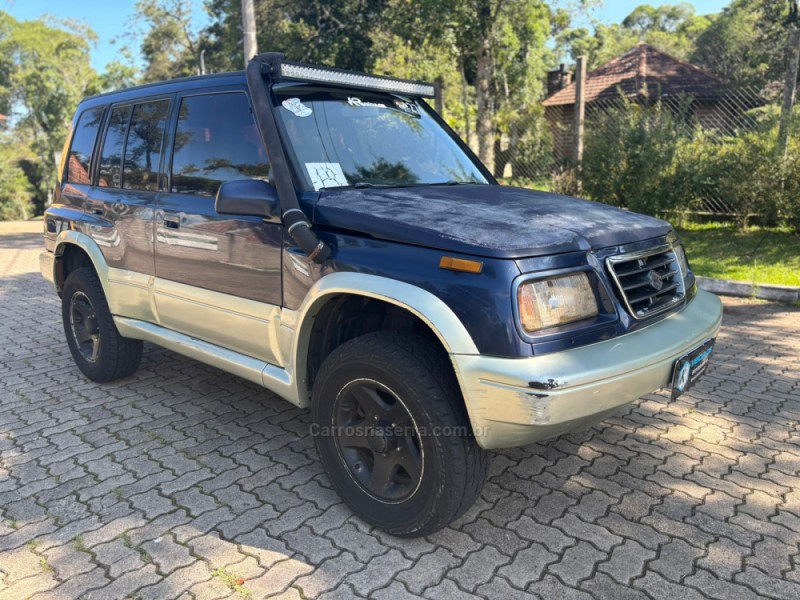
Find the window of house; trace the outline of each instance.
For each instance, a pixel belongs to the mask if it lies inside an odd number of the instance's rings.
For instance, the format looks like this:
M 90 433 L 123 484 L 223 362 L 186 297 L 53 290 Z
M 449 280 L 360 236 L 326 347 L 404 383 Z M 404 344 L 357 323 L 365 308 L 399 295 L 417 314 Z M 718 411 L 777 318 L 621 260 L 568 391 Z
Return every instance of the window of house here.
M 122 177 L 122 188 L 129 189 L 151 191 L 157 191 L 159 167 L 162 149 L 162 142 L 169 111 L 169 100 L 161 100 L 136 105 L 133 110 L 125 146 L 125 156 Z
M 176 130 L 171 171 L 171 191 L 177 193 L 193 193 L 213 196 L 224 181 L 239 179 L 267 178 L 269 169 L 266 151 L 262 143 L 245 94 L 240 92 L 230 92 L 186 97 L 182 99 Z
M 103 145 L 100 162 L 98 182 L 98 186 L 117 188 L 121 187 L 122 156 L 124 147 L 124 142 L 132 107 L 128 106 L 116 107 L 112 109 Z
M 77 184 L 90 184 L 89 172 L 93 149 L 104 111 L 103 107 L 86 110 L 81 114 L 75 128 L 68 157 L 67 174 L 67 182 Z

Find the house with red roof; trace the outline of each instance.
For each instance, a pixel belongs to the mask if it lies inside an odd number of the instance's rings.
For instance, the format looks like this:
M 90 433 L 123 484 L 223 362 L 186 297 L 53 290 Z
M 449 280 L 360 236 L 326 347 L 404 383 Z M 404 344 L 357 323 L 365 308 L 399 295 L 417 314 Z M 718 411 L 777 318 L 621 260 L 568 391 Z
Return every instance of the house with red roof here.
M 651 102 L 657 99 L 690 100 L 689 107 L 691 113 L 702 126 L 718 128 L 725 126 L 736 113 L 726 100 L 727 92 L 724 82 L 714 74 L 702 68 L 672 56 L 646 43 L 640 43 L 629 51 L 613 59 L 587 75 L 585 89 L 587 121 L 594 109 L 608 105 L 623 96 L 628 99 L 643 102 Z M 572 134 L 576 97 L 576 86 L 569 73 L 562 71 L 553 72 L 548 79 L 549 94 L 543 103 L 553 136 L 556 156 L 561 159 L 572 156 Z M 753 107 L 753 102 L 740 106 L 740 111 Z

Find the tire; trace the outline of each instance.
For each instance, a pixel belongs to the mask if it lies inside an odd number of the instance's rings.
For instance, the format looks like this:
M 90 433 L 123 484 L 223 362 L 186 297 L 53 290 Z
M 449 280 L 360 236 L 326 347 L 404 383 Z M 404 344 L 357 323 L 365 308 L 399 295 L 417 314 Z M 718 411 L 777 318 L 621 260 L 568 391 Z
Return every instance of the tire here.
M 81 372 L 92 381 L 103 383 L 130 376 L 136 371 L 141 361 L 143 345 L 142 341 L 122 337 L 115 326 L 100 282 L 95 272 L 89 268 L 80 268 L 70 273 L 65 282 L 62 295 L 62 317 L 65 335 L 74 360 Z
M 452 368 L 446 356 L 424 338 L 379 331 L 353 339 L 336 348 L 325 360 L 314 383 L 312 412 L 315 442 L 322 463 L 335 490 L 356 515 L 369 523 L 399 537 L 416 537 L 430 534 L 445 527 L 471 507 L 481 492 L 489 468 L 489 454 L 478 446 L 472 432 Z

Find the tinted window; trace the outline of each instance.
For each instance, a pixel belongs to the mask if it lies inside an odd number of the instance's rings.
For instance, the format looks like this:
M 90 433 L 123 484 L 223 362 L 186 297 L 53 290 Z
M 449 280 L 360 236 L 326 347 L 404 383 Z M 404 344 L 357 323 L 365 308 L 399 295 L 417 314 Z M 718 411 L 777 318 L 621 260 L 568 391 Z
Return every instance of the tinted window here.
M 134 107 L 125 148 L 125 157 L 122 181 L 123 188 L 131 189 L 155 191 L 157 187 L 159 164 L 161 155 L 162 141 L 169 108 L 169 100 L 163 100 L 138 105 Z
M 84 111 L 79 118 L 73 137 L 68 159 L 67 181 L 71 183 L 84 184 L 90 183 L 89 171 L 93 149 L 102 118 L 104 109 L 101 107 Z
M 182 100 L 176 132 L 172 162 L 171 191 L 209 195 L 215 195 L 222 182 L 235 179 L 261 178 L 266 179 L 268 175 L 268 161 L 245 94 L 237 92 L 186 97 Z
M 98 185 L 104 187 L 120 187 L 122 155 L 125 136 L 131 112 L 131 106 L 115 107 L 111 113 L 103 145 L 99 172 Z

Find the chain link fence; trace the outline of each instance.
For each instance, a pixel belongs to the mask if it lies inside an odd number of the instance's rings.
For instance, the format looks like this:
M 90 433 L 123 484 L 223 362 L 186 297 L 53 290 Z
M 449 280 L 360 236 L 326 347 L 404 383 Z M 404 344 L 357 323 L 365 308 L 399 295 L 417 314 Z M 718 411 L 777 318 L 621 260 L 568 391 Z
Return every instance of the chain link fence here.
M 509 158 L 501 161 L 495 160 L 495 172 L 504 183 L 568 193 L 586 192 L 585 188 L 601 190 L 605 187 L 585 180 L 592 177 L 603 178 L 602 169 L 607 169 L 607 178 L 620 178 L 620 170 L 631 174 L 682 170 L 692 165 L 678 165 L 675 161 L 699 159 L 690 150 L 700 154 L 714 154 L 715 150 L 729 146 L 737 139 L 769 129 L 770 116 L 778 115 L 779 108 L 776 90 L 766 93 L 752 88 L 740 87 L 735 89 L 720 89 L 704 96 L 653 94 L 628 97 L 616 90 L 588 102 L 585 109 L 585 143 L 581 169 L 575 169 L 574 105 L 546 106 L 516 120 L 500 138 L 497 148 Z M 691 200 L 671 208 L 702 214 L 734 216 L 740 212 L 726 193 L 728 182 L 722 180 L 734 174 L 708 169 L 705 173 L 683 174 L 683 178 L 694 177 Z M 625 205 L 626 192 L 596 200 Z M 620 182 L 630 187 L 647 182 Z M 767 164 L 774 158 L 768 153 L 762 157 Z

